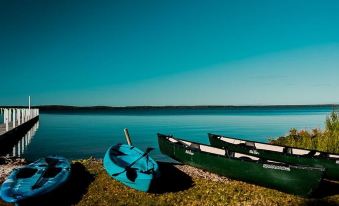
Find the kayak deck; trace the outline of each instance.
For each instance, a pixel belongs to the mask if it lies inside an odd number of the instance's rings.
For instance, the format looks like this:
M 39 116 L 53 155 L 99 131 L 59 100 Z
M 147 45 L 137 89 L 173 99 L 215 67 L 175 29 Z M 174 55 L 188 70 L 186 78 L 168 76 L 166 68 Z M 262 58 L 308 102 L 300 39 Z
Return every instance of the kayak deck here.
M 4 201 L 9 202 L 18 202 L 26 199 L 44 194 L 49 192 L 53 190 L 62 184 L 67 180 L 70 175 L 70 163 L 65 158 L 57 157 L 46 157 L 48 158 L 43 158 L 21 168 L 14 169 L 7 179 L 6 179 L 1 188 L 1 197 Z
M 118 144 L 109 148 L 105 154 L 103 163 L 107 173 L 115 179 L 132 188 L 142 191 L 146 192 L 149 190 L 151 183 L 159 174 L 159 170 L 158 165 L 149 155 L 144 152 L 133 146 L 126 145 L 122 144 Z

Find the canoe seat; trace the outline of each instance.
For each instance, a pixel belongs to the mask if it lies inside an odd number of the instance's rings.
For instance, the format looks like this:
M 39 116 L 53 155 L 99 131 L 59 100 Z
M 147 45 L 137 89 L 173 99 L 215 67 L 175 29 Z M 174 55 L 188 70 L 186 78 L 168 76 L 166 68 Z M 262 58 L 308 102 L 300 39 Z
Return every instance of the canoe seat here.
M 243 143 L 240 143 L 238 144 L 244 147 L 246 147 L 250 149 L 255 149 L 256 147 L 255 148 L 255 143 L 253 142 L 247 141 Z
M 322 157 L 327 158 L 331 156 L 327 153 L 321 152 L 319 155 L 319 157 Z
M 194 150 L 200 150 L 200 145 L 195 143 L 192 143 L 189 147 Z
M 304 155 L 304 156 L 309 157 L 311 157 L 315 155 L 316 153 L 316 151 L 315 150 L 311 150 L 310 152 Z
M 236 153 L 227 149 L 225 149 L 225 156 L 230 157 L 234 157 L 235 154 Z
M 286 147 L 283 148 L 283 153 L 288 154 L 292 154 L 292 148 Z
M 178 141 L 176 144 L 180 144 L 185 146 L 193 150 L 197 150 L 200 151 L 201 149 L 200 150 L 200 145 L 196 143 L 186 143 L 185 141 L 179 140 Z
M 37 171 L 37 169 L 31 168 L 21 168 L 23 169 L 19 169 L 18 173 L 16 174 L 16 178 L 19 179 L 29 178 L 33 176 Z
M 245 146 L 255 148 L 255 143 L 254 142 L 246 141 L 245 144 Z

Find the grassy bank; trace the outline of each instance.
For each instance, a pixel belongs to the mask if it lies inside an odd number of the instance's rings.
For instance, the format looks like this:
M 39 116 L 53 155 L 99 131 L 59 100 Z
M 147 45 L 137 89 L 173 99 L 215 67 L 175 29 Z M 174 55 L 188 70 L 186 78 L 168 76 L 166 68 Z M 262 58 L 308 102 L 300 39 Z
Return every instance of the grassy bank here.
M 69 183 L 50 195 L 32 201 L 27 203 L 29 205 L 77 205 L 81 206 L 100 205 L 192 205 L 293 205 L 339 205 L 339 185 L 331 182 L 325 182 L 320 186 L 319 190 L 312 199 L 308 199 L 280 192 L 275 190 L 249 184 L 238 181 L 229 180 L 225 181 L 215 181 L 198 176 L 192 175 L 188 175 L 180 170 L 172 164 L 160 164 L 160 168 L 163 175 L 158 184 L 154 185 L 152 193 L 145 193 L 136 191 L 125 186 L 108 176 L 102 166 L 101 160 L 88 159 L 88 160 L 75 161 L 72 165 L 72 175 Z M 1 206 L 7 205 L 0 201 Z
M 322 130 L 318 129 L 314 129 L 310 131 L 304 130 L 291 129 L 288 135 L 284 137 L 281 137 L 276 140 L 270 140 L 270 142 L 274 144 L 290 146 L 304 148 L 309 149 L 313 149 L 326 152 L 335 153 L 339 153 L 339 112 L 332 112 L 326 119 L 325 124 L 325 128 Z

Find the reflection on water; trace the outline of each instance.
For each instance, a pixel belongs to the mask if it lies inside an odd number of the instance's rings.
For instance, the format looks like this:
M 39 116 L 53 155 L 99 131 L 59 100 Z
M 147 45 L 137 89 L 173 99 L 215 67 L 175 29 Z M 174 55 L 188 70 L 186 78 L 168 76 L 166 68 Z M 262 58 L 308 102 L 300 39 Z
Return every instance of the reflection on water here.
M 24 153 L 26 149 L 31 142 L 37 131 L 39 127 L 39 120 L 20 140 L 13 144 L 5 145 L 6 148 L 3 150 L 1 148 L 1 152 L 0 155 L 3 155 L 9 157 L 21 157 Z
M 39 125 L 34 126 L 21 140 L 4 150 L 2 145 L 0 145 L 0 154 L 19 156 L 23 157 L 30 161 L 50 155 L 59 155 L 71 159 L 78 159 L 91 157 L 102 158 L 109 147 L 114 144 L 126 142 L 123 130 L 125 128 L 129 128 L 130 133 L 133 145 L 143 150 L 150 146 L 156 149 L 152 152 L 152 157 L 157 160 L 170 160 L 159 151 L 156 133 L 172 134 L 177 137 L 184 138 L 189 140 L 208 144 L 207 132 L 247 139 L 257 141 L 266 142 L 269 137 L 277 138 L 286 134 L 291 128 L 304 129 L 323 128 L 326 117 L 333 110 L 329 107 L 313 108 L 315 107 L 281 108 L 275 108 L 227 109 L 196 109 L 192 110 L 180 109 L 161 110 L 161 111 L 148 110 L 128 111 L 118 113 L 102 112 L 87 112 L 41 113 L 39 117 L 40 125 L 39 132 L 35 133 Z
M 66 114 L 41 114 L 39 131 L 32 142 L 26 150 L 23 156 L 28 160 L 33 160 L 50 155 L 58 155 L 73 159 L 78 159 L 91 157 L 102 158 L 107 149 L 113 144 L 122 143 L 126 143 L 123 129 L 128 128 L 130 133 L 133 145 L 144 151 L 148 147 L 156 148 L 152 153 L 152 157 L 157 160 L 166 161 L 170 158 L 160 153 L 156 133 L 171 134 L 175 136 L 197 142 L 208 143 L 207 132 L 214 133 L 265 142 L 268 137 L 278 137 L 284 135 L 292 128 L 303 129 L 322 128 L 326 116 L 330 111 L 321 112 L 312 110 L 307 112 L 293 112 L 286 114 L 282 114 L 262 112 L 257 115 L 222 115 L 208 114 L 183 115 L 181 110 L 177 114 L 173 112 L 171 115 L 133 115 L 129 114 L 121 115 L 112 115 L 96 113 L 92 114 L 76 114 L 72 113 Z

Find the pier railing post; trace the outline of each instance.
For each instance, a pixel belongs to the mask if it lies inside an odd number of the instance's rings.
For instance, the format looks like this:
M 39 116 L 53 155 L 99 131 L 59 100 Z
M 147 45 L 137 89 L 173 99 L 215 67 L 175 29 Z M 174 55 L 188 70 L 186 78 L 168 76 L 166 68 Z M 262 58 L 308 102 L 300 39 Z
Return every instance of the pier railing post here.
M 16 111 L 17 110 L 13 109 L 13 118 L 12 116 L 13 128 L 17 127 L 16 126 Z
M 6 124 L 6 109 L 3 109 L 4 120 L 4 124 Z
M 8 127 L 8 113 L 9 115 L 8 109 L 6 109 L 4 115 L 4 119 L 5 117 L 4 121 L 6 126 L 6 132 L 7 132 L 9 128 Z
M 9 109 L 8 112 L 8 122 L 11 122 L 11 109 Z
M 19 126 L 21 124 L 20 119 L 20 109 L 17 109 L 17 120 Z

